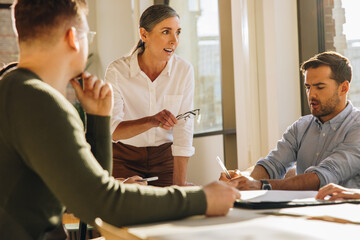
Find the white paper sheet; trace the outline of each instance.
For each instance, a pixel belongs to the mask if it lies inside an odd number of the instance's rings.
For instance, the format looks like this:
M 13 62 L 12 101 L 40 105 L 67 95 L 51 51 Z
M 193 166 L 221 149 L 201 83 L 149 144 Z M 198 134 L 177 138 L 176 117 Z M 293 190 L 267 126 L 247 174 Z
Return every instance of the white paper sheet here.
M 299 201 L 303 202 L 310 201 L 316 201 L 315 198 L 317 191 L 299 191 L 269 190 L 271 191 L 265 190 L 251 190 L 249 191 L 240 191 L 241 196 L 241 200 L 245 201 L 254 202 L 284 202 L 295 201 L 293 202 Z
M 347 220 L 356 223 L 360 224 L 360 205 L 356 204 L 338 204 L 336 205 L 327 205 L 319 206 L 303 207 L 295 208 L 281 209 L 279 212 L 283 214 L 288 214 L 301 216 L 314 217 L 320 217 L 327 216 L 335 218 Z

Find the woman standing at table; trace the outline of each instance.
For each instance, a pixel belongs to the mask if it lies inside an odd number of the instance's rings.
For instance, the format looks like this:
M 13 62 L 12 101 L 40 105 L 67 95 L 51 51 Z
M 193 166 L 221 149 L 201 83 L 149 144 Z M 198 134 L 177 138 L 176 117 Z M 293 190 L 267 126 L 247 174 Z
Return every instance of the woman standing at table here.
M 135 175 L 146 177 L 158 176 L 160 180 L 148 183 L 158 186 L 179 185 L 186 185 L 186 175 L 188 160 L 194 153 L 194 149 L 192 145 L 193 135 L 193 121 L 189 119 L 176 120 L 175 116 L 193 109 L 194 75 L 192 66 L 174 53 L 178 45 L 181 30 L 179 16 L 174 9 L 166 5 L 153 5 L 144 11 L 140 19 L 140 40 L 130 56 L 123 57 L 111 63 L 106 72 L 105 80 L 113 85 L 114 93 L 114 108 L 112 117 L 113 159 L 113 177 L 129 177 Z

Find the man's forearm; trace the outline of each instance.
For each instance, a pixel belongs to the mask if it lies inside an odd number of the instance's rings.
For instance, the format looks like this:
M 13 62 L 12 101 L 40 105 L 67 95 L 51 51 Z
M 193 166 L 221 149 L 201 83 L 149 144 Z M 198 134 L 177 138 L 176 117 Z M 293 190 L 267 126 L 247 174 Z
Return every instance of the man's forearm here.
M 186 183 L 186 178 L 187 168 L 189 157 L 175 156 L 174 159 L 173 181 L 173 184 L 181 186 L 184 186 Z
M 283 179 L 276 179 L 268 180 L 271 185 L 273 190 L 318 190 L 319 188 L 320 182 L 319 178 L 316 173 L 306 173 L 304 174 L 300 174 L 296 176 Z
M 257 180 L 264 179 L 269 179 L 269 175 L 265 168 L 263 166 L 259 165 L 255 165 L 254 169 L 253 170 L 250 175 L 253 178 Z

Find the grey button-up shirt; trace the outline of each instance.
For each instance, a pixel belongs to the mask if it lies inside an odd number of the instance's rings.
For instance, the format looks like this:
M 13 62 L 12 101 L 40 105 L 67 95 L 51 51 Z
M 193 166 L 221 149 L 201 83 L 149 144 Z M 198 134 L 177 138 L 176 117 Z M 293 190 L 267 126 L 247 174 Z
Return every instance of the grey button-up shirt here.
M 259 160 L 257 164 L 263 166 L 269 174 L 271 179 L 279 179 L 283 178 L 287 170 L 296 163 L 297 174 L 308 173 L 313 172 L 317 174 L 320 180 L 320 187 L 330 183 L 335 183 L 347 187 L 356 188 L 360 188 L 360 111 L 353 107 L 352 103 L 349 101 L 345 109 L 332 119 L 324 123 L 312 115 L 302 117 L 288 128 L 274 150 L 270 152 L 267 157 Z

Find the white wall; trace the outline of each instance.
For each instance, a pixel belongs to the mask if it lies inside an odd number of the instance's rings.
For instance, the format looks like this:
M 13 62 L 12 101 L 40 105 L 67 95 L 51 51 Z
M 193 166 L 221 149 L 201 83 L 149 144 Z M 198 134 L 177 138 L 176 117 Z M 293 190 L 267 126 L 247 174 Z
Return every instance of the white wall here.
M 268 133 L 267 146 L 264 146 L 264 150 L 269 150 L 274 148 L 276 142 L 281 136 L 288 126 L 301 116 L 300 78 L 299 71 L 299 53 L 297 19 L 297 0 L 262 0 L 262 12 L 263 17 L 262 22 L 259 18 L 258 31 L 264 38 L 258 37 L 258 43 L 263 46 L 263 51 L 258 51 L 258 58 L 265 59 L 259 67 L 259 71 L 263 77 L 259 78 L 260 93 L 261 99 L 260 106 L 268 109 L 261 108 L 262 112 L 260 118 L 265 120 L 263 124 Z
M 194 139 L 195 155 L 190 158 L 188 168 L 187 181 L 196 184 L 206 184 L 210 182 L 218 180 L 219 177 L 222 170 L 216 160 L 216 156 L 219 156 L 222 160 L 224 159 L 223 142 L 223 135 L 217 135 L 215 136 L 200 137 Z
M 96 0 L 89 0 L 89 13 L 88 18 L 90 29 L 97 32 L 94 42 L 90 49 L 96 52 L 93 66 L 91 66 L 91 72 L 96 74 L 103 79 L 107 66 L 114 60 L 128 54 L 138 41 L 136 37 L 136 28 L 138 20 L 134 20 L 134 8 L 132 0 L 108 0 L 104 1 Z
M 297 23 L 296 0 L 232 0 L 233 38 L 236 109 L 237 142 L 238 150 L 238 165 L 240 169 L 245 169 L 256 162 L 258 158 L 266 156 L 271 149 L 273 149 L 287 127 L 301 116 L 300 97 L 299 68 Z

